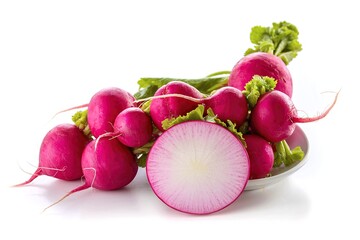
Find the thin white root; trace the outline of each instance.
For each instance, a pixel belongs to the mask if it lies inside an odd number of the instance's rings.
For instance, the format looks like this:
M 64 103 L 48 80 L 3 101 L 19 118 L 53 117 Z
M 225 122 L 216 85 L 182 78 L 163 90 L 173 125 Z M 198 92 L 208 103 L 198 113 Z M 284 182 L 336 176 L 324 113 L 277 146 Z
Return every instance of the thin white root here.
M 173 94 L 167 94 L 155 96 L 150 97 L 142 99 L 135 100 L 134 103 L 146 102 L 147 101 L 155 99 L 159 99 L 172 97 L 176 97 L 185 99 L 196 103 L 202 103 L 202 99 L 200 99 L 196 98 L 181 94 L 177 94 L 175 93 Z
M 66 170 L 67 166 L 64 166 L 64 167 L 60 169 L 48 167 L 37 167 L 40 169 L 52 170 L 56 171 L 54 175 L 52 176 L 55 177 L 56 176 L 58 172 L 62 172 Z
M 33 175 L 33 173 L 26 171 L 20 164 L 18 160 L 17 163 L 17 164 L 20 170 L 25 173 L 31 175 Z M 32 167 L 34 167 L 35 169 L 39 168 L 29 162 L 25 162 Z

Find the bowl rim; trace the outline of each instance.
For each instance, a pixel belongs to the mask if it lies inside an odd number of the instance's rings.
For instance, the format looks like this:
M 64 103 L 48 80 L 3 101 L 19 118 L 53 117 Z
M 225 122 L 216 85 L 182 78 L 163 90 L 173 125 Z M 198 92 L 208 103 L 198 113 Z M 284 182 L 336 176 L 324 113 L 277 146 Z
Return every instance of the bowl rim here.
M 274 174 L 268 177 L 257 179 L 249 179 L 245 190 L 248 190 L 262 188 L 277 182 L 281 180 L 295 172 L 301 168 L 308 160 L 308 156 L 310 148 L 309 147 L 309 141 L 305 133 L 301 127 L 297 125 L 296 126 L 292 136 L 295 134 L 302 136 L 301 142 L 302 141 L 303 142 L 302 146 L 301 146 L 304 152 L 304 158 L 300 161 L 296 162 L 289 166 L 285 167 L 283 166 L 275 168 L 270 172 Z M 287 139 L 291 138 L 291 136 L 288 138 Z M 290 146 L 293 147 L 295 146 Z

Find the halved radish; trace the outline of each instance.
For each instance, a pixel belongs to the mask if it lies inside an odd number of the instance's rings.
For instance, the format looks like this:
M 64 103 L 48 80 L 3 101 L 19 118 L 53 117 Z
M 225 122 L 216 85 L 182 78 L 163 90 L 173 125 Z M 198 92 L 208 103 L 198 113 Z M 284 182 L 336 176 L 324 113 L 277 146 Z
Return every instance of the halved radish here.
M 152 189 L 157 196 L 161 200 L 170 207 L 182 212 L 194 214 L 209 214 L 220 210 L 228 206 L 236 200 L 244 190 L 249 178 L 249 173 L 250 167 L 249 158 L 245 148 L 239 140 L 233 134 L 223 127 L 216 124 L 204 121 L 188 121 L 176 125 L 164 132 L 157 140 L 154 144 L 148 156 L 146 168 L 146 172 L 148 180 Z

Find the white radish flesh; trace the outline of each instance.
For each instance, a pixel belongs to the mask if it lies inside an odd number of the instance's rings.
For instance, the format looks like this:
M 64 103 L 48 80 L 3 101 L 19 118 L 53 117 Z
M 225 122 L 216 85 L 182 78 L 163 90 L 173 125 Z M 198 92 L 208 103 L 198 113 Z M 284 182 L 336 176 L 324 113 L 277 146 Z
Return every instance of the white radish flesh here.
M 216 124 L 204 121 L 189 121 L 174 126 L 167 130 L 157 139 L 150 152 L 147 161 L 146 171 L 148 180 L 154 192 L 164 203 L 173 208 L 182 212 L 197 214 L 209 214 L 220 210 L 226 207 L 235 201 L 243 191 L 249 179 L 249 171 L 250 167 L 248 154 L 240 141 L 230 132 L 226 129 Z

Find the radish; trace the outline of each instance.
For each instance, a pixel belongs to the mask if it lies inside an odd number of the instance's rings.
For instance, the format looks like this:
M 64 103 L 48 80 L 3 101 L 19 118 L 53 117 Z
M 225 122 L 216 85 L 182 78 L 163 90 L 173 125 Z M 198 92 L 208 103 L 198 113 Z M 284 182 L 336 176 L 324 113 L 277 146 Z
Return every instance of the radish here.
M 250 161 L 250 179 L 254 179 L 263 178 L 267 176 L 272 169 L 274 162 L 274 152 L 272 148 L 271 144 L 261 137 L 255 134 L 247 134 L 243 136 L 246 143 L 246 149 L 248 153 Z
M 138 169 L 135 159 L 135 157 L 129 149 L 118 141 L 115 139 L 104 138 L 97 140 L 93 140 L 85 149 L 82 156 L 82 162 L 81 162 L 84 174 L 85 180 L 86 181 L 83 188 L 92 187 L 102 190 L 112 190 L 119 189 L 129 184 L 136 176 Z
M 149 153 L 146 168 L 147 177 L 150 185 L 157 197 L 170 207 L 179 211 L 192 214 L 209 214 L 220 210 L 228 206 L 236 200 L 243 191 L 248 181 L 250 167 L 248 154 L 239 139 L 225 128 L 217 124 L 199 120 L 197 121 L 188 121 L 175 125 L 167 130 L 157 139 Z
M 113 124 L 118 114 L 125 109 L 129 107 L 133 106 L 134 97 L 129 93 L 122 89 L 113 87 L 103 89 L 96 93 L 91 99 L 88 105 L 88 114 L 87 118 L 90 130 L 94 137 L 97 137 L 104 133 L 113 131 Z
M 150 115 L 155 125 L 160 131 L 164 131 L 162 124 L 163 120 L 172 118 L 184 115 L 198 106 L 198 102 L 192 101 L 184 98 L 178 97 L 166 97 L 162 98 L 153 98 L 150 107 Z M 197 99 L 202 99 L 203 97 L 201 93 L 194 87 L 186 83 L 178 81 L 173 81 L 161 87 L 156 91 L 154 97 L 158 96 L 170 94 L 179 94 L 191 97 Z
M 310 117 L 302 118 L 298 116 L 297 111 L 290 97 L 282 92 L 275 90 L 273 90 L 262 95 L 252 111 L 250 117 L 250 123 L 251 129 L 260 135 L 268 141 L 273 142 L 279 142 L 285 139 L 291 135 L 295 129 L 296 123 L 304 123 L 311 122 L 319 120 L 323 118 L 328 114 L 335 104 L 339 93 L 337 93 L 335 98 L 333 102 L 329 108 L 323 113 L 315 117 Z
M 247 101 L 245 97 L 239 89 L 233 87 L 224 87 L 219 89 L 212 95 L 204 99 L 204 103 L 206 107 L 210 107 L 216 115 L 220 120 L 225 122 L 229 120 L 236 124 L 237 126 L 241 126 L 246 120 L 248 115 L 248 108 Z
M 248 55 L 239 60 L 233 68 L 230 74 L 229 78 L 228 85 L 239 89 L 244 90 L 245 85 L 252 79 L 254 75 L 265 76 L 274 78 L 277 82 L 275 89 L 280 91 L 286 94 L 291 98 L 293 90 L 292 78 L 290 73 L 287 67 L 283 61 L 278 57 L 274 55 L 267 53 L 260 52 L 256 52 Z
M 123 144 L 129 147 L 141 147 L 147 143 L 151 140 L 153 131 L 152 122 L 151 118 L 142 110 L 136 107 L 130 107 L 119 113 L 115 120 L 114 125 L 114 135 L 116 135 L 119 141 Z
M 129 149 L 117 140 L 112 138 L 102 138 L 97 140 L 93 140 L 87 145 L 82 154 L 81 162 L 83 173 L 84 173 L 85 183 L 69 192 L 59 200 L 44 209 L 44 211 L 50 207 L 53 206 L 72 194 L 92 187 L 101 190 L 108 190 L 106 191 L 116 190 L 124 187 L 130 183 L 136 176 L 138 169 L 135 159 L 135 157 Z
M 86 146 L 91 140 L 85 136 L 82 131 L 72 124 L 64 123 L 66 124 L 60 124 L 51 129 L 45 136 L 40 146 L 39 161 L 39 166 L 29 180 L 14 186 L 20 186 L 25 185 L 31 182 L 40 175 L 45 175 L 64 180 L 76 180 L 81 178 L 83 174 L 81 166 L 81 159 L 82 153 Z

